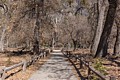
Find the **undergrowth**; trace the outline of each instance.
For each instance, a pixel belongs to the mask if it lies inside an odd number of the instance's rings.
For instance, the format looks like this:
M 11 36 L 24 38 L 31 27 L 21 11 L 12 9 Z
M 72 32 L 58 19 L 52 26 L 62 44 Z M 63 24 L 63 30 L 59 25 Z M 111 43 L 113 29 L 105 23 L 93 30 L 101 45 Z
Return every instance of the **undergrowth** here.
M 95 59 L 94 61 L 94 65 L 93 63 L 94 68 L 100 72 L 101 74 L 106 75 L 107 75 L 107 71 L 106 73 L 107 69 L 108 68 L 104 67 L 104 66 L 102 62 L 103 62 L 103 60 L 98 58 L 99 59 Z M 94 75 L 92 80 L 99 80 L 99 78 L 95 75 Z

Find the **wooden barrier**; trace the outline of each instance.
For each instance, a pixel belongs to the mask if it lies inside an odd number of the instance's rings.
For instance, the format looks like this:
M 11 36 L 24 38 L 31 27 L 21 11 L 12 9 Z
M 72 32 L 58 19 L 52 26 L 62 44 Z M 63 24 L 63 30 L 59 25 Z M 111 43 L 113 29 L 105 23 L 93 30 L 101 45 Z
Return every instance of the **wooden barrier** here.
M 100 73 L 99 71 L 95 70 L 96 69 L 92 67 L 90 63 L 84 61 L 83 57 L 80 58 L 77 54 L 77 56 L 71 54 L 70 51 L 65 51 L 64 55 L 68 58 L 69 58 L 70 60 L 71 56 L 77 59 L 75 60 L 78 61 L 79 61 L 80 69 L 84 67 L 82 66 L 85 65 L 88 69 L 88 79 L 90 74 L 91 74 L 91 72 L 95 74 L 97 75 L 95 76 L 97 76 L 102 80 L 116 80 L 116 78 L 112 76 L 110 77 L 109 78 Z
M 22 69 L 25 73 L 26 68 L 31 65 L 31 64 L 35 62 L 40 58 L 48 57 L 46 56 L 48 55 L 50 51 L 46 50 L 45 50 L 43 51 L 42 51 L 40 55 L 34 56 L 34 58 L 33 58 L 28 61 L 23 61 L 17 64 L 13 65 L 9 67 L 4 67 L 0 69 L 0 80 L 5 80 L 6 76 L 7 78 L 6 72 L 7 72 L 18 67 L 22 66 Z

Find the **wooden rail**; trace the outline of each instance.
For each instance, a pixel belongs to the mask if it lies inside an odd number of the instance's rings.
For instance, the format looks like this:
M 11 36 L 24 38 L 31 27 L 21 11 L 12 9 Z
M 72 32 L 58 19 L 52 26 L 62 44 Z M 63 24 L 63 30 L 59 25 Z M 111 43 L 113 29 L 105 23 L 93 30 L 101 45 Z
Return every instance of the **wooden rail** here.
M 98 71 L 93 67 L 89 64 L 91 63 L 89 63 L 83 60 L 85 59 L 82 57 L 80 57 L 77 55 L 78 56 L 71 54 L 71 51 L 65 51 L 64 54 L 66 57 L 70 59 L 71 56 L 77 60 L 75 61 L 79 61 L 80 69 L 83 67 L 84 64 L 88 69 L 88 79 L 90 74 L 91 76 L 91 72 L 95 74 L 97 75 L 95 76 L 97 76 L 102 80 L 116 80 L 116 78 L 111 76 L 110 78 L 109 76 L 109 78 L 105 76 Z M 73 63 L 74 63 L 74 62 L 73 61 Z
M 50 52 L 49 50 L 45 50 L 41 51 L 41 54 L 36 56 L 28 61 L 23 61 L 17 64 L 15 64 L 9 67 L 4 67 L 1 69 L 0 70 L 0 80 L 5 80 L 7 76 L 6 73 L 7 72 L 18 67 L 22 66 L 22 70 L 25 71 L 28 66 L 29 66 L 40 58 L 42 58 L 47 57 Z

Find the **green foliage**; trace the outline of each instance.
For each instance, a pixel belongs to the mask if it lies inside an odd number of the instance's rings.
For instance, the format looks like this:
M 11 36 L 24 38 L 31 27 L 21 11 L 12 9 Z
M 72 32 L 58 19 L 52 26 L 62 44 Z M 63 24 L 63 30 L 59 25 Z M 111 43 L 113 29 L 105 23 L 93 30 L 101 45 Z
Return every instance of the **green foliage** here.
M 93 80 L 99 80 L 99 79 L 95 74 L 92 79 Z
M 107 69 L 103 66 L 102 61 L 102 59 L 96 59 L 95 63 L 94 64 L 94 68 L 99 71 L 104 75 L 107 75 L 106 70 Z
M 101 59 L 95 59 L 95 63 L 93 64 L 94 68 L 104 75 L 107 75 L 106 69 L 103 65 L 102 61 L 104 60 Z M 94 80 L 99 80 L 99 77 L 94 74 L 91 76 L 91 79 Z

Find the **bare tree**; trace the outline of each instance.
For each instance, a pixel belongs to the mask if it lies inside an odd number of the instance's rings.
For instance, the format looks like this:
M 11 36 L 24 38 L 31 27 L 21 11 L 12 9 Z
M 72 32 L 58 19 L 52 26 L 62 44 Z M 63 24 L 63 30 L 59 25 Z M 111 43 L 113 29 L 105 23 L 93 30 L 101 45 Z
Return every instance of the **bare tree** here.
M 6 27 L 7 22 L 6 18 L 7 19 L 8 6 L 7 8 L 7 6 L 4 2 L 3 4 L 1 0 L 0 5 L 0 7 L 4 9 L 4 11 L 2 15 L 4 17 L 1 17 L 5 19 L 2 19 L 2 27 L 3 27 L 0 41 L 0 47 L 1 51 L 4 51 L 4 42 L 6 29 L 7 25 Z
M 36 11 L 36 20 L 34 32 L 34 41 L 33 50 L 35 53 L 36 54 L 40 53 L 39 52 L 39 33 L 40 35 L 39 31 L 40 27 L 40 22 L 39 18 L 41 17 L 38 17 L 42 15 L 41 14 L 39 14 L 43 12 L 44 0 L 37 0 L 35 1 L 36 7 L 35 5 Z

